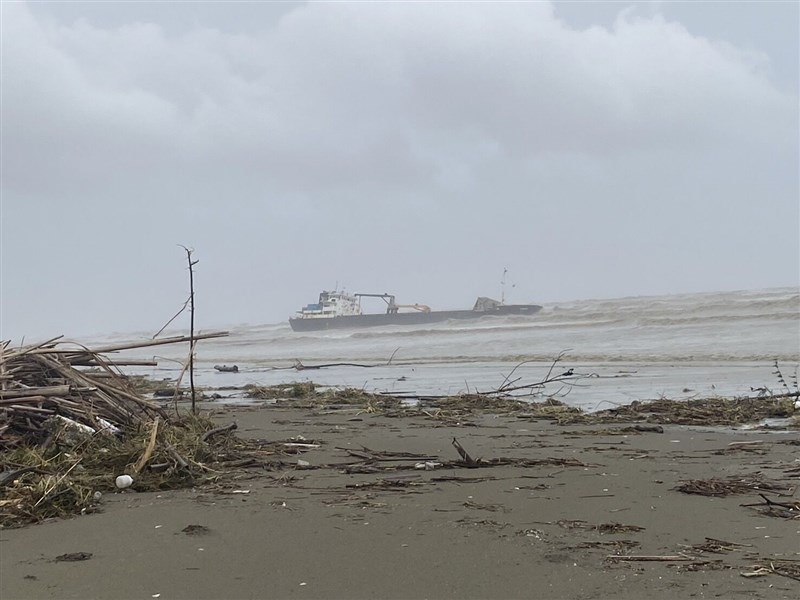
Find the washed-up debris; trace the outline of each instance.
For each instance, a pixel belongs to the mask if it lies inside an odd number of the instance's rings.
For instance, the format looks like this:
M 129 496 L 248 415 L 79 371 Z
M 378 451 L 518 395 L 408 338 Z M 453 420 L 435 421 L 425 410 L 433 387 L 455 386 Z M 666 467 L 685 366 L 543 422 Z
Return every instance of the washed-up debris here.
M 121 429 L 150 421 L 157 416 L 167 417 L 158 405 L 139 396 L 124 377 L 116 371 L 115 364 L 96 353 L 86 350 L 58 350 L 53 346 L 44 345 L 12 351 L 0 346 L 0 448 L 8 449 L 23 445 L 43 444 L 59 429 L 76 437 L 97 433 L 114 434 Z
M 763 516 L 770 516 L 788 519 L 800 519 L 800 501 L 794 500 L 779 501 L 770 499 L 765 495 L 759 492 L 759 496 L 763 499 L 763 502 L 754 504 L 744 504 L 741 506 L 756 508 Z
M 384 478 L 371 482 L 348 484 L 344 487 L 348 489 L 375 489 L 388 490 L 405 489 L 405 488 L 422 486 L 426 485 L 426 482 L 421 480 L 415 479 Z
M 424 461 L 426 462 L 416 463 L 414 466 L 415 469 L 422 470 L 433 470 L 443 466 L 443 464 L 439 462 L 433 461 Z
M 730 477 L 726 479 L 717 478 L 688 480 L 672 489 L 688 494 L 694 494 L 717 497 L 750 493 L 754 491 L 765 491 L 784 492 L 792 489 L 788 485 L 778 482 L 766 480 L 760 473 L 751 475 Z
M 476 468 L 506 466 L 511 465 L 522 467 L 531 467 L 549 465 L 584 467 L 592 466 L 588 464 L 573 458 L 560 458 L 550 457 L 542 459 L 530 459 L 507 457 L 502 457 L 487 459 L 481 458 L 475 459 L 467 452 L 456 438 L 453 438 L 452 443 L 461 457 L 460 461 L 443 461 L 442 468 L 449 468 L 459 467 L 464 468 Z
M 220 469 L 256 465 L 263 456 L 290 453 L 278 443 L 263 447 L 231 436 L 236 424 L 219 427 L 205 416 L 188 413 L 171 413 L 143 397 L 132 381 L 117 370 L 119 365 L 142 364 L 142 361 L 107 360 L 100 351 L 70 344 L 66 349 L 52 341 L 11 351 L 6 344 L 0 345 L 0 450 L 0 527 L 16 526 L 56 517 L 94 512 L 105 494 L 124 490 L 147 491 L 194 485 L 220 477 Z M 183 337 L 125 345 L 108 346 L 100 350 L 108 353 L 128 348 L 189 341 Z M 220 337 L 223 333 L 195 337 Z
M 188 342 L 189 338 L 181 336 L 135 343 L 113 345 L 95 349 L 68 342 L 59 342 L 60 337 L 38 344 L 10 350 L 8 341 L 0 343 L 0 449 L 8 449 L 23 445 L 29 446 L 46 443 L 56 429 L 67 431 L 76 437 L 98 433 L 117 434 L 123 429 L 148 423 L 157 417 L 167 420 L 166 412 L 157 404 L 142 397 L 136 389 L 133 381 L 121 373 L 119 366 L 156 365 L 152 360 L 109 359 L 105 354 L 133 348 Z M 195 340 L 226 336 L 226 331 L 195 336 Z
M 587 541 L 579 543 L 574 547 L 577 549 L 602 549 L 608 551 L 609 549 L 613 551 L 615 555 L 623 555 L 632 549 L 641 546 L 640 542 L 632 540 L 626 540 L 599 541 Z
M 743 548 L 751 548 L 753 544 L 745 544 L 732 542 L 706 537 L 704 542 L 687 546 L 685 551 L 697 554 L 709 553 L 716 554 L 723 554 L 739 550 Z
M 602 534 L 614 534 L 636 532 L 645 530 L 645 528 L 640 526 L 615 523 L 603 523 L 591 527 L 589 529 L 597 531 Z
M 588 413 L 577 407 L 568 405 L 553 396 L 536 403 L 529 399 L 495 392 L 485 393 L 471 393 L 443 396 L 425 396 L 410 392 L 397 393 L 383 392 L 375 393 L 356 388 L 337 388 L 321 386 L 309 381 L 270 386 L 244 385 L 245 396 L 256 399 L 275 400 L 279 405 L 304 408 L 321 407 L 357 407 L 368 413 L 380 413 L 386 416 L 420 416 L 438 421 L 448 426 L 474 426 L 467 417 L 480 413 L 505 414 L 528 420 L 548 420 L 560 425 L 620 423 L 638 423 L 629 427 L 602 432 L 611 435 L 646 433 L 662 433 L 664 424 L 701 425 L 738 425 L 758 422 L 768 418 L 788 418 L 800 412 L 795 406 L 796 394 L 762 394 L 755 397 L 636 401 L 624 406 Z M 787 426 L 800 427 L 800 418 L 788 422 Z
M 54 560 L 56 562 L 78 562 L 88 560 L 94 555 L 88 552 L 74 552 L 72 553 L 68 553 L 57 556 Z
M 664 433 L 663 427 L 659 425 L 650 425 L 639 424 L 630 426 L 611 428 L 604 428 L 598 429 L 592 428 L 564 431 L 563 434 L 573 436 L 622 436 L 637 435 L 648 432 L 655 433 Z
M 465 517 L 458 520 L 454 523 L 465 526 L 477 526 L 500 530 L 510 526 L 510 523 L 503 523 L 490 519 L 474 519 Z
M 205 535 L 210 533 L 210 529 L 204 525 L 190 524 L 181 530 L 181 532 L 190 535 Z
M 747 423 L 755 423 L 770 418 L 789 418 L 797 412 L 794 403 L 794 398 L 783 394 L 753 397 L 693 399 L 682 401 L 662 399 L 647 402 L 635 401 L 628 405 L 584 415 L 574 421 L 587 423 L 598 422 L 642 421 L 660 424 L 699 425 L 739 425 Z
M 606 560 L 612 560 L 632 562 L 671 562 L 692 561 L 696 560 L 692 557 L 681 554 L 675 555 L 610 555 L 606 556 Z
M 744 577 L 757 577 L 775 574 L 800 581 L 800 560 L 762 558 L 760 558 L 757 563 L 751 566 L 749 571 L 739 573 Z

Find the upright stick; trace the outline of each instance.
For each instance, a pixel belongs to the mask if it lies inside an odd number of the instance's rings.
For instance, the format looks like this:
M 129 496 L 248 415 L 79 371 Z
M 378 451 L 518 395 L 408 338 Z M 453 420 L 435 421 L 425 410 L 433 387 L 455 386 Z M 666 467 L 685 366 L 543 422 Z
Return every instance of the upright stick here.
M 194 315 L 195 311 L 193 279 L 193 267 L 198 261 L 192 261 L 192 250 L 183 246 L 187 254 L 187 259 L 189 267 L 190 279 L 190 345 L 189 368 L 192 407 L 192 413 L 196 414 L 196 395 L 194 381 L 193 363 L 195 346 L 194 325 Z

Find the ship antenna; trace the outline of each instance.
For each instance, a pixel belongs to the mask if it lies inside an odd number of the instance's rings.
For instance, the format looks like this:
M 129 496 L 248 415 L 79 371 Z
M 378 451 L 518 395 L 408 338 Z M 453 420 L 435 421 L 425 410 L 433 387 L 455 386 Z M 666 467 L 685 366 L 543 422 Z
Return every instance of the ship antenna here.
M 504 268 L 503 275 L 501 282 L 501 305 L 505 304 L 505 288 L 506 280 L 507 268 Z

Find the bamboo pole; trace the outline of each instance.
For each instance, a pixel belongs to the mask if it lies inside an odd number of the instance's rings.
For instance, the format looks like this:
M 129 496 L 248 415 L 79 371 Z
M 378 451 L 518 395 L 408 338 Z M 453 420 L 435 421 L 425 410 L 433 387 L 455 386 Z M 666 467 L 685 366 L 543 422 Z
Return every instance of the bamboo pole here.
M 79 356 L 84 356 L 87 354 L 101 354 L 139 348 L 185 342 L 216 338 L 229 336 L 229 332 L 225 331 L 189 336 L 177 336 L 169 338 L 139 342 L 135 342 L 106 346 L 90 350 L 60 350 L 53 347 L 45 348 L 27 349 L 22 353 L 45 354 L 73 354 Z
M 57 396 L 68 395 L 70 392 L 70 385 L 64 385 L 45 387 L 31 388 L 13 389 L 2 391 L 0 391 L 0 399 L 23 398 L 34 396 Z

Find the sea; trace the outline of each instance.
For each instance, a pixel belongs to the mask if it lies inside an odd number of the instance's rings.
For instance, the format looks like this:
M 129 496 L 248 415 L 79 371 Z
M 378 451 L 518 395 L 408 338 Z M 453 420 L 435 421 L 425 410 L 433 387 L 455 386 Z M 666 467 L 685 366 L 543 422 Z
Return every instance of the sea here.
M 293 332 L 287 322 L 268 324 L 241 324 L 229 327 L 227 337 L 197 341 L 195 356 L 195 385 L 218 391 L 222 402 L 249 402 L 241 388 L 247 384 L 268 385 L 310 381 L 326 387 L 349 387 L 409 397 L 488 392 L 507 386 L 520 388 L 514 393 L 536 402 L 551 397 L 590 411 L 628 404 L 635 400 L 752 396 L 797 391 L 800 362 L 800 288 L 773 289 L 571 301 L 547 304 L 534 316 L 487 317 L 413 326 L 395 326 L 299 333 Z M 123 372 L 167 380 L 178 379 L 188 356 L 188 344 L 175 344 L 123 351 L 111 358 L 149 358 L 159 362 L 156 367 L 123 367 Z M 93 339 L 91 345 L 149 340 L 152 332 Z M 238 366 L 238 373 L 217 372 L 215 365 Z M 537 384 L 571 371 L 554 383 Z M 170 330 L 161 337 L 189 333 Z M 300 370 L 294 368 L 299 362 L 307 368 Z

